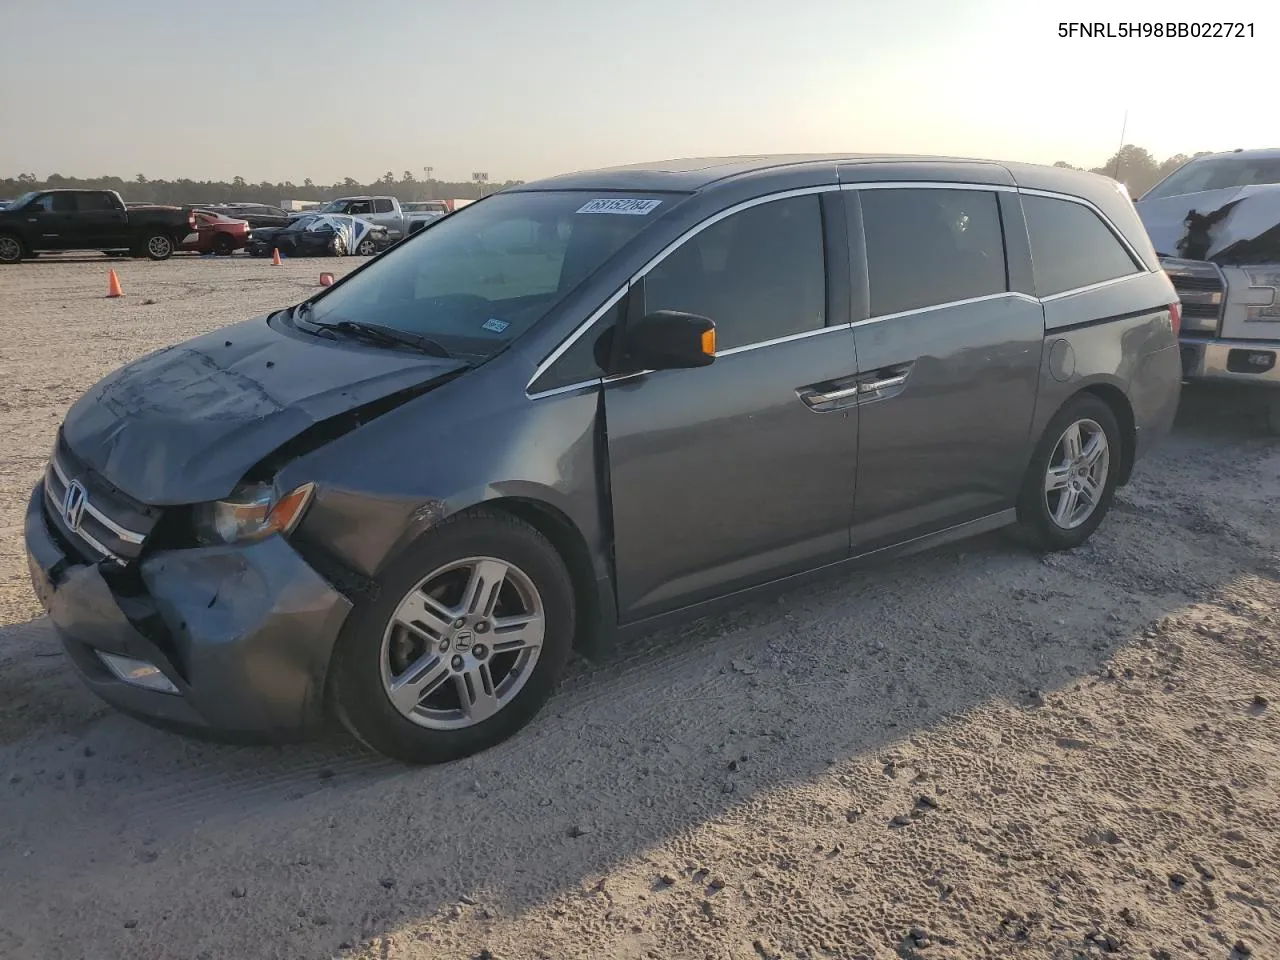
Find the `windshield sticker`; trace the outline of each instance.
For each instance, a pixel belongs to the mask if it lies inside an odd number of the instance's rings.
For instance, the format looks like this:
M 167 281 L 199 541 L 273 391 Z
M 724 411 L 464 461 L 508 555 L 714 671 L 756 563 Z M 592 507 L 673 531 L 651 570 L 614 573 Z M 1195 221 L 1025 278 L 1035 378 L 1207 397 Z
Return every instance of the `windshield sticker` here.
M 509 327 L 509 323 L 495 318 L 490 318 L 482 324 L 482 328 L 495 333 L 502 333 Z
M 604 198 L 590 200 L 575 212 L 579 214 L 608 214 L 631 215 L 647 215 L 661 204 L 661 200 L 630 198 Z

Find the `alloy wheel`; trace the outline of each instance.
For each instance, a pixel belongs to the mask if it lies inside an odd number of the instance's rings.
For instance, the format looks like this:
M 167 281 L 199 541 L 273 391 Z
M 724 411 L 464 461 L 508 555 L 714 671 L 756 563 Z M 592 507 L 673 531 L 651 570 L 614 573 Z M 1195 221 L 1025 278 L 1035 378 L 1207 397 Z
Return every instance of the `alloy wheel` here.
M 22 249 L 20 242 L 12 237 L 5 236 L 0 238 L 0 262 L 16 262 L 21 259 Z
M 169 256 L 172 250 L 172 242 L 166 237 L 157 235 L 152 237 L 148 241 L 148 251 L 153 257 L 162 258 Z
M 1063 529 L 1074 529 L 1085 523 L 1097 508 L 1107 484 L 1110 462 L 1110 451 L 1106 433 L 1100 424 L 1091 419 L 1081 419 L 1069 425 L 1059 439 L 1050 457 L 1044 480 L 1045 505 L 1054 524 Z
M 380 664 L 384 691 L 401 716 L 423 727 L 444 730 L 468 728 L 489 719 L 510 703 L 529 680 L 541 652 L 545 627 L 543 601 L 531 578 L 516 565 L 491 557 L 470 557 L 441 567 L 419 581 L 398 604 L 382 637 Z

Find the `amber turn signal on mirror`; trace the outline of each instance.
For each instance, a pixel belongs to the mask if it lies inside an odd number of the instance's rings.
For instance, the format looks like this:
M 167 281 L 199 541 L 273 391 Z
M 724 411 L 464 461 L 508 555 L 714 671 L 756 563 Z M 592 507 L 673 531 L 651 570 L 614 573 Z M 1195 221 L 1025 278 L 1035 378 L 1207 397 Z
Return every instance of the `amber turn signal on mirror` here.
M 701 348 L 704 355 L 710 356 L 714 356 L 716 351 L 716 337 L 715 328 L 713 327 L 701 333 Z

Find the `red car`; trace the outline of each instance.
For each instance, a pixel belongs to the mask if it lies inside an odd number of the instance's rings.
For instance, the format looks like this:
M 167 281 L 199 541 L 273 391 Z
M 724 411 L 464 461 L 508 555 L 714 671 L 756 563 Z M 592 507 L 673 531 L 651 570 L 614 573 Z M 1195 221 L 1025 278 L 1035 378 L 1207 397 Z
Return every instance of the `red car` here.
M 194 214 L 196 222 L 196 232 L 187 235 L 180 247 L 180 250 L 227 255 L 245 247 L 250 229 L 248 222 L 205 210 L 196 210 Z

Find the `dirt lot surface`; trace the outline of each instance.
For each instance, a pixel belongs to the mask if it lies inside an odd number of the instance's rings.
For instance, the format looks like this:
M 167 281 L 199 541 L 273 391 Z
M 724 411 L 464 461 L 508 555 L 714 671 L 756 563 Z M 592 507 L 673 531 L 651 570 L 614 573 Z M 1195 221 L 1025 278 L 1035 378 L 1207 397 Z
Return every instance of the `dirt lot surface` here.
M 27 584 L 21 534 L 22 511 L 68 405 L 104 373 L 148 350 L 299 299 L 334 262 L 221 260 L 116 263 L 127 297 L 105 300 L 107 261 L 40 261 L 0 271 L 0 958 L 429 958 L 1210 957 L 1280 957 L 1280 449 L 1238 398 L 1187 394 L 1176 432 L 1139 470 L 1093 541 L 1077 552 L 1041 558 L 995 535 L 744 606 L 732 615 L 646 638 L 606 664 L 575 664 L 562 691 L 527 732 L 488 753 L 442 768 L 407 770 L 338 742 L 281 749 L 216 746 L 155 731 L 101 707 L 76 681 Z

